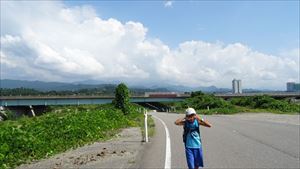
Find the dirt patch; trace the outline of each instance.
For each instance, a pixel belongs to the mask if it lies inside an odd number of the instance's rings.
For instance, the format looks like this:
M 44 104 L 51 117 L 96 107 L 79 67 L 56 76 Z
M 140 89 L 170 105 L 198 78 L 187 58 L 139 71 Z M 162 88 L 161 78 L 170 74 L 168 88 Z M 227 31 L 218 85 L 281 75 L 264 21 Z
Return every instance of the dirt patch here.
M 124 129 L 113 139 L 109 141 L 105 142 L 96 142 L 90 145 L 88 145 L 56 155 L 48 159 L 44 159 L 30 164 L 24 164 L 16 168 L 18 169 L 40 168 L 47 169 L 52 169 L 75 168 L 131 168 L 135 163 L 139 153 L 142 148 L 143 143 L 141 142 L 142 138 L 140 128 L 127 128 L 129 129 Z

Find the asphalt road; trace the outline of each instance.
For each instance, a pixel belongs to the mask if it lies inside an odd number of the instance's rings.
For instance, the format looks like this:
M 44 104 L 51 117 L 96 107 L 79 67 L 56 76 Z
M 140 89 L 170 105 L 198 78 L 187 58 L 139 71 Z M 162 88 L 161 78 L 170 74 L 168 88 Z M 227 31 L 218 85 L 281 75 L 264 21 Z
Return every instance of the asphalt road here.
M 283 118 L 293 118 L 294 123 L 288 123 L 282 122 L 280 115 L 274 115 L 278 121 L 266 120 L 259 115 L 253 118 L 253 115 L 248 118 L 241 115 L 214 115 L 203 117 L 210 121 L 213 126 L 212 128 L 200 128 L 204 154 L 204 162 L 205 168 L 300 168 L 299 119 L 297 115 L 285 117 Z M 175 120 L 183 115 L 168 113 L 151 113 L 155 117 L 156 131 L 155 135 L 146 146 L 144 153 L 141 158 L 140 164 L 140 168 L 164 168 L 166 155 L 166 135 L 165 128 L 162 123 L 158 118 L 162 120 L 166 125 L 170 134 L 171 152 L 171 168 L 187 168 L 184 151 L 184 146 L 182 140 L 182 127 L 174 125 Z

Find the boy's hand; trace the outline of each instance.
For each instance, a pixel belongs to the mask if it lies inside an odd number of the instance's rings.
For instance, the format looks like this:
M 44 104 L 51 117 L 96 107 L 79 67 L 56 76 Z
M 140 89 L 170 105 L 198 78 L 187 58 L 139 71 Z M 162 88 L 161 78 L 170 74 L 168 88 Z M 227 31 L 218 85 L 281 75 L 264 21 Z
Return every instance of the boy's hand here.
M 202 120 L 198 114 L 196 114 L 196 118 L 198 121 L 202 121 Z
M 196 115 L 196 119 L 198 120 L 199 124 L 204 126 L 207 127 L 211 127 L 211 125 L 208 121 L 203 119 L 202 117 L 201 119 L 199 115 Z
M 184 125 L 185 118 L 180 118 L 176 120 L 175 123 L 177 125 Z

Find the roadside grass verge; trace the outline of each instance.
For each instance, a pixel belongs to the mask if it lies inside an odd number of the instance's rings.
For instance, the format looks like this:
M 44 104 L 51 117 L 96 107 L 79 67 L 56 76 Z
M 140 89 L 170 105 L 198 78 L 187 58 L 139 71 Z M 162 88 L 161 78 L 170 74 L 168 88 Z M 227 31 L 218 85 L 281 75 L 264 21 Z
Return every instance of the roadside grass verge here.
M 155 133 L 155 123 L 153 119 L 152 115 L 149 115 L 148 113 L 147 118 L 148 132 L 148 136 L 151 137 L 153 137 Z M 142 134 L 143 138 L 144 141 L 145 139 L 145 128 L 144 119 L 145 117 L 143 113 L 142 114 L 141 112 L 142 116 L 139 116 L 136 120 L 136 121 L 138 125 L 141 129 Z M 149 112 L 150 110 L 146 108 L 139 108 L 138 111 L 145 112 L 143 111 L 147 111 Z
M 66 106 L 52 107 L 51 112 L 44 114 L 44 115 L 30 118 L 24 117 L 14 121 L 8 120 L 0 123 L 0 168 L 13 168 L 21 164 L 51 156 L 55 154 L 60 153 L 72 148 L 76 148 L 97 141 L 103 141 L 111 138 L 120 131 L 121 128 L 132 127 L 142 127 L 140 121 L 143 121 L 143 114 L 138 112 L 138 106 L 133 104 L 130 105 L 130 112 L 128 115 L 124 115 L 119 109 L 115 109 L 112 104 L 107 104 L 103 105 L 73 106 Z
M 149 137 L 153 137 L 155 133 L 155 123 L 151 115 L 148 115 L 147 121 L 148 127 L 148 135 Z M 145 132 L 144 119 L 141 119 L 143 120 L 139 122 L 139 126 L 141 126 L 142 136 L 145 137 Z

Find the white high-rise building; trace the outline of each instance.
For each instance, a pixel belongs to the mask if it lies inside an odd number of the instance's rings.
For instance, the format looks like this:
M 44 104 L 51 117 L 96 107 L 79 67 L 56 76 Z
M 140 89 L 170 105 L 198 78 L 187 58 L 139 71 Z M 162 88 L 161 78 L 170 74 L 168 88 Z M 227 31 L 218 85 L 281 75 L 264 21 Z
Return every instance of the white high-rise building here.
M 235 94 L 242 93 L 242 85 L 241 80 L 239 80 L 233 79 L 232 84 L 232 93 Z

